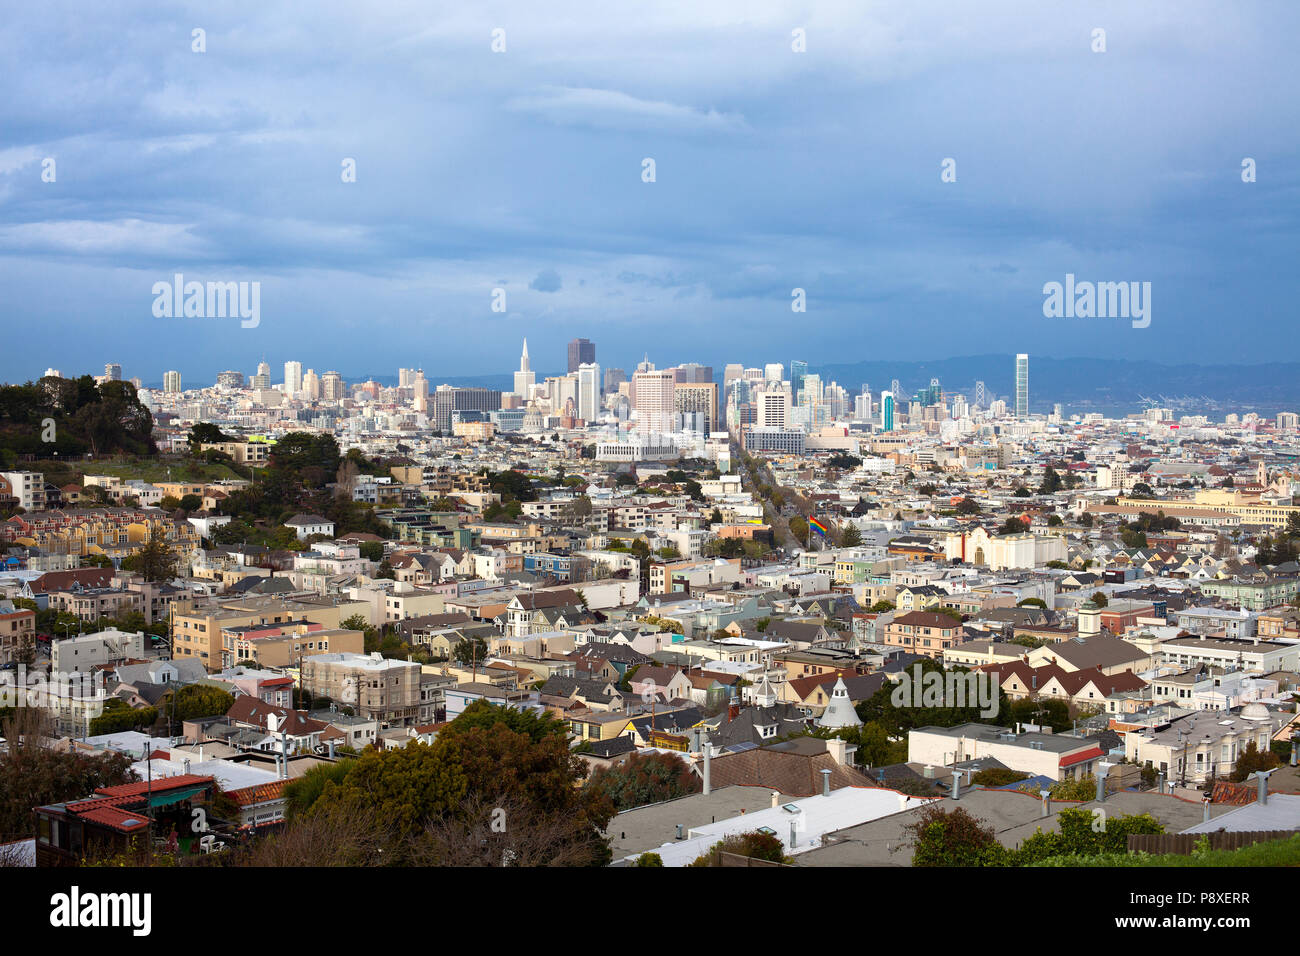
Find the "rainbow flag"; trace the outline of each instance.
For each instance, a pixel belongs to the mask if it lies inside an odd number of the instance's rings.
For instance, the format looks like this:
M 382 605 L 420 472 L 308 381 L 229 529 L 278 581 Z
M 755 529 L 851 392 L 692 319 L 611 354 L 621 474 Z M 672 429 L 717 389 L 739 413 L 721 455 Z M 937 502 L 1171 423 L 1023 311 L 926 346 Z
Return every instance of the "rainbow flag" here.
M 808 517 L 808 526 L 811 528 L 824 538 L 828 535 L 828 528 L 815 517 Z

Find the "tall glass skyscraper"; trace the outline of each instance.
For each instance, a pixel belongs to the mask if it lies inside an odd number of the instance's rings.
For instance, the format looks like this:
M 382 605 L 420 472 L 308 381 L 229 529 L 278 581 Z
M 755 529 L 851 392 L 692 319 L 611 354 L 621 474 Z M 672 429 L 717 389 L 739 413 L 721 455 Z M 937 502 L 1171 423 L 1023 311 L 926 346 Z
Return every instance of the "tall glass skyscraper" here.
M 1029 375 L 1029 356 L 1025 353 L 1018 353 L 1016 358 L 1015 411 L 1016 418 L 1023 419 L 1028 417 L 1029 389 L 1028 379 Z
M 892 431 L 894 428 L 895 406 L 894 394 L 888 391 L 881 392 L 880 404 L 881 408 L 881 427 L 883 431 Z
M 790 379 L 793 392 L 797 396 L 800 389 L 802 389 L 804 384 L 804 379 L 807 374 L 809 364 L 805 361 L 792 361 L 790 364 Z

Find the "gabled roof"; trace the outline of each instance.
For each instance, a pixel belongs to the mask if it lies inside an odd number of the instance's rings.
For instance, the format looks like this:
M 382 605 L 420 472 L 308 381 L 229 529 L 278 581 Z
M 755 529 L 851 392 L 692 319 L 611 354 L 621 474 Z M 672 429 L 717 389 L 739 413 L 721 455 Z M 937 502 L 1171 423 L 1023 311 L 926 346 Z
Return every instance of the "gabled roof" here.
M 326 724 L 308 717 L 301 712 L 269 704 L 251 695 L 243 695 L 236 698 L 235 702 L 227 712 L 227 717 L 237 723 L 257 726 L 267 733 L 267 717 L 273 714 L 279 718 L 277 733 L 283 732 L 293 736 L 302 736 L 321 733 L 327 728 Z
M 802 797 L 820 794 L 822 790 L 822 769 L 831 770 L 830 785 L 832 790 L 848 786 L 870 787 L 870 782 L 862 773 L 839 764 L 829 752 L 810 754 L 778 746 L 754 748 L 713 758 L 711 762 L 711 782 L 714 787 L 734 785 L 765 786 L 791 796 Z

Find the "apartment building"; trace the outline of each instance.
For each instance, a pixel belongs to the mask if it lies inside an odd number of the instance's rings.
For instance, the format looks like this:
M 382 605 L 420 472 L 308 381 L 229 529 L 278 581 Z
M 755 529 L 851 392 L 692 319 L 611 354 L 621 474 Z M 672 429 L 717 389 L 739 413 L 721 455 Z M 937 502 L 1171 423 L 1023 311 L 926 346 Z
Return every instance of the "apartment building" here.
M 100 632 L 53 641 L 51 648 L 51 665 L 53 671 L 62 673 L 87 672 L 100 668 L 143 658 L 149 645 L 148 637 L 142 632 L 123 632 L 113 627 Z
M 1156 653 L 1161 663 L 1177 665 L 1186 668 L 1203 665 L 1231 670 L 1259 671 L 1266 673 L 1282 670 L 1296 670 L 1300 663 L 1300 646 L 1287 642 L 1262 640 L 1255 638 L 1233 640 L 1223 637 L 1189 636 L 1176 638 L 1159 643 Z
M 304 620 L 277 625 L 252 625 L 222 628 L 222 668 L 229 668 L 246 661 L 254 662 L 257 667 L 280 668 L 299 665 L 304 658 L 326 653 L 347 653 L 360 654 L 364 652 L 365 635 L 362 631 L 329 627 Z
M 1124 735 L 1125 756 L 1129 762 L 1140 764 L 1151 763 L 1157 770 L 1168 774 L 1171 781 L 1196 785 L 1212 778 L 1223 779 L 1234 771 L 1236 761 L 1252 742 L 1259 751 L 1267 752 L 1274 732 L 1291 716 L 1274 714 L 1261 703 L 1249 703 L 1236 715 L 1228 715 L 1220 711 L 1203 711 L 1175 721 L 1162 729 Z
M 46 506 L 45 480 L 43 473 L 26 471 L 0 472 L 0 497 L 13 497 L 19 506 L 27 512 L 42 511 Z
M 196 658 L 210 673 L 222 669 L 223 633 L 224 629 L 258 625 L 285 625 L 304 620 L 331 629 L 339 629 L 342 621 L 355 614 L 367 615 L 370 606 L 367 602 L 327 597 L 314 598 L 302 597 L 290 599 L 260 596 L 251 598 L 229 598 L 187 599 L 179 601 L 174 605 L 172 654 L 177 659 Z
M 11 602 L 0 602 L 0 666 L 22 661 L 25 655 L 35 653 L 35 610 L 15 608 Z
M 250 437 L 250 439 L 221 442 L 201 443 L 200 452 L 214 450 L 230 456 L 235 463 L 248 467 L 262 467 L 268 463 L 270 453 L 275 443 L 262 438 Z
M 349 653 L 327 653 L 307 658 L 302 662 L 301 673 L 302 684 L 313 696 L 326 698 L 353 709 L 359 717 L 377 720 L 386 725 L 408 726 L 430 722 L 434 716 L 431 702 L 421 700 L 421 666 L 414 662 L 386 659 L 377 652 L 369 655 Z
M 914 611 L 898 615 L 885 627 L 884 643 L 935 659 L 941 659 L 945 651 L 963 642 L 965 638 L 962 625 L 950 616 L 935 612 Z
M 1010 728 L 977 723 L 969 723 L 952 727 L 922 727 L 908 732 L 908 763 L 922 763 L 940 767 L 978 758 L 993 758 L 1013 770 L 1055 780 L 1076 779 L 1093 774 L 1104 753 L 1094 740 L 1070 735 L 1033 732 L 1017 734 Z

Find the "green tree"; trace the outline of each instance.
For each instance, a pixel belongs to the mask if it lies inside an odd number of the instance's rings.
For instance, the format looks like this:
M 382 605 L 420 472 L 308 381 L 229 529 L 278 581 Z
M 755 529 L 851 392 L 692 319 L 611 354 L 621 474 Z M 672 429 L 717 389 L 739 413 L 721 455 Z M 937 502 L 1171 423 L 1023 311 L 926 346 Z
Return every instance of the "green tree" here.
M 700 781 L 683 761 L 673 754 L 661 753 L 657 754 L 633 754 L 626 760 L 616 765 L 597 769 L 588 780 L 586 786 L 609 797 L 618 812 L 640 806 L 661 802 L 694 793 L 701 789 Z
M 1019 519 L 1014 517 L 1008 517 L 998 531 L 999 535 L 1009 535 L 1022 534 L 1028 531 L 1028 525 Z
M 1145 533 L 1124 526 L 1120 531 L 1121 540 L 1125 548 L 1130 549 L 1144 549 L 1148 547 L 1148 540 Z
M 132 709 L 118 698 L 110 698 L 105 703 L 101 714 L 91 720 L 89 727 L 89 735 L 96 736 L 117 733 L 139 729 L 153 725 L 158 718 L 158 710 L 154 707 L 146 707 L 138 709 Z
M 179 722 L 194 719 L 225 715 L 234 704 L 234 696 L 218 687 L 206 684 L 189 684 L 165 695 L 159 705 L 159 712 L 170 721 Z
M 350 769 L 350 762 L 346 760 L 334 763 L 322 763 L 312 767 L 303 775 L 293 779 L 285 786 L 286 818 L 290 820 L 301 817 L 310 811 L 327 787 L 341 785 Z
M 216 425 L 206 422 L 199 422 L 191 427 L 187 440 L 193 453 L 197 453 L 202 444 L 211 444 L 229 442 L 235 440 L 232 436 L 227 435 Z
M 548 712 L 535 713 L 527 710 L 493 704 L 481 699 L 473 702 L 447 726 L 454 733 L 466 733 L 475 729 L 487 730 L 500 725 L 537 743 L 552 736 L 567 741 L 567 725 Z
M 846 548 L 857 547 L 861 545 L 862 539 L 860 530 L 854 524 L 846 524 L 840 540 L 840 545 Z
M 1063 483 L 1061 478 L 1054 468 L 1048 466 L 1045 470 L 1043 480 L 1039 488 L 1039 494 L 1052 494 L 1062 489 Z
M 453 648 L 452 655 L 457 662 L 465 666 L 476 664 L 481 668 L 489 652 L 488 643 L 479 635 L 468 635 Z
M 1008 852 L 996 839 L 993 827 L 968 813 L 964 807 L 957 806 L 950 810 L 944 809 L 940 800 L 923 805 L 918 812 L 918 819 L 904 828 L 909 835 L 913 853 L 912 865 L 917 867 L 992 866 L 1003 865 Z
M 138 573 L 148 582 L 165 582 L 176 576 L 178 563 L 178 556 L 168 545 L 164 537 L 156 532 L 151 532 L 149 539 L 138 551 L 122 560 L 122 569 Z
M 970 784 L 977 787 L 998 788 L 1027 779 L 1029 774 L 1003 767 L 998 767 L 980 771 L 971 777 Z
M 1255 742 L 1251 741 L 1239 755 L 1232 773 L 1229 779 L 1234 782 L 1244 782 L 1254 773 L 1260 771 L 1267 771 L 1276 768 L 1280 763 L 1278 756 L 1270 750 L 1261 752 Z
M 6 739 L 6 748 L 0 752 L 0 833 L 7 842 L 36 835 L 33 808 L 83 798 L 100 788 L 134 782 L 136 778 L 131 768 L 132 757 L 114 752 L 92 755 L 79 752 L 64 752 L 45 747 L 45 738 L 54 738 L 54 729 L 49 717 L 43 711 L 33 708 L 15 708 L 0 723 L 0 736 Z
M 743 833 L 730 835 L 715 843 L 702 855 L 687 866 L 694 867 L 707 867 L 713 865 L 715 854 L 724 852 L 740 856 L 777 863 L 791 863 L 792 859 L 785 855 L 783 844 L 775 835 L 758 831 L 752 831 Z

